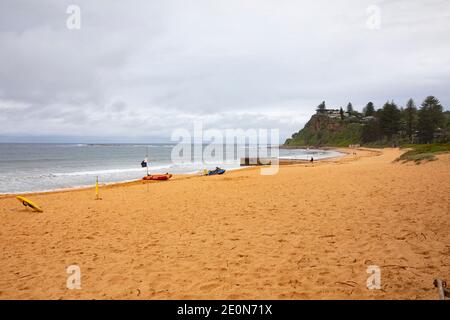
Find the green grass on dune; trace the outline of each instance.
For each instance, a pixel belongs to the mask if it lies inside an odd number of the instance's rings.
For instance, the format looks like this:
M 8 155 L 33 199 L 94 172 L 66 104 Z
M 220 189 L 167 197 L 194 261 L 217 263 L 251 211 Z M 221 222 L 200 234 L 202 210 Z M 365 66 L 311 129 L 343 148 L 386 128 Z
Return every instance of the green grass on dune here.
M 436 160 L 435 154 L 447 153 L 450 152 L 450 142 L 445 143 L 430 144 L 414 145 L 404 145 L 403 148 L 410 148 L 413 150 L 408 151 L 398 158 L 397 161 L 401 161 L 406 162 L 413 161 L 419 165 L 422 161 L 431 161 Z

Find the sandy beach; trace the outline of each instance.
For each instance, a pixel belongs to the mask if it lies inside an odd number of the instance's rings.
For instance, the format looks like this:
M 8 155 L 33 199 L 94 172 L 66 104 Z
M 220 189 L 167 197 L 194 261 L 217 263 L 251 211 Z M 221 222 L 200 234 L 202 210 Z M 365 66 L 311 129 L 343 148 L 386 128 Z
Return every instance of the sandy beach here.
M 326 160 L 319 163 L 282 166 L 275 176 L 261 176 L 259 168 L 249 168 L 211 177 L 177 177 L 167 182 L 138 182 L 99 188 L 102 200 L 95 200 L 94 188 L 79 190 L 27 195 L 45 210 L 41 214 L 24 207 L 12 196 L 0 196 L 0 299 L 438 299 L 437 290 L 432 286 L 435 278 L 450 279 L 450 155 L 439 155 L 438 160 L 420 165 L 392 163 L 403 152 L 398 149 L 369 150 L 361 149 L 342 158 Z M 66 289 L 67 269 L 72 264 L 81 268 L 81 290 Z M 381 270 L 381 290 L 367 289 L 367 266 L 378 265 Z

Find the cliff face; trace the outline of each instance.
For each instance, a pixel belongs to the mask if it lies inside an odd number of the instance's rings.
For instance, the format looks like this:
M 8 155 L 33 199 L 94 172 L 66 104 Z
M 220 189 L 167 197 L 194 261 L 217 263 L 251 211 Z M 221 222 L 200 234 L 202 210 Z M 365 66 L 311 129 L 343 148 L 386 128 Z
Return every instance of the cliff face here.
M 293 135 L 291 139 L 286 139 L 285 146 L 347 146 L 351 144 L 356 144 L 360 142 L 362 128 L 361 124 L 339 119 L 328 117 L 330 116 L 317 114 L 312 116 L 303 129 Z
M 315 115 L 310 119 L 310 120 L 307 125 L 307 127 L 309 123 L 312 128 L 312 131 L 317 133 L 321 131 L 326 130 L 332 133 L 336 133 L 342 131 L 343 129 L 342 121 L 337 121 L 336 119 L 332 119 L 327 116 Z

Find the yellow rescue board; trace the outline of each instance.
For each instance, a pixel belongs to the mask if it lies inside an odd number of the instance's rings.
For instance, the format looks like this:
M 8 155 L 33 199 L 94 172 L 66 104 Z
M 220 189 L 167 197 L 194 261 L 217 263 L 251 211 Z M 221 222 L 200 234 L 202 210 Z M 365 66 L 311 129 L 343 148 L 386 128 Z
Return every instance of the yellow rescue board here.
M 38 212 L 43 212 L 43 210 L 37 205 L 28 199 L 25 198 L 21 196 L 17 196 L 16 198 L 25 206 L 27 206 L 33 209 Z

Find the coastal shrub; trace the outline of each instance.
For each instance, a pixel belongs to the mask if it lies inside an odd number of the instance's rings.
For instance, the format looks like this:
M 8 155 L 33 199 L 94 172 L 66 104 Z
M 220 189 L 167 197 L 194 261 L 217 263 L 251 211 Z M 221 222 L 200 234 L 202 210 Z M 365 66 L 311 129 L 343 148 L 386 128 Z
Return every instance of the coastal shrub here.
M 404 162 L 413 161 L 419 164 L 423 161 L 431 161 L 436 160 L 435 154 L 447 153 L 450 152 L 450 143 L 444 143 L 440 144 L 434 144 L 412 145 L 404 145 L 403 148 L 411 148 L 411 149 L 399 157 L 396 161 L 402 161 Z

